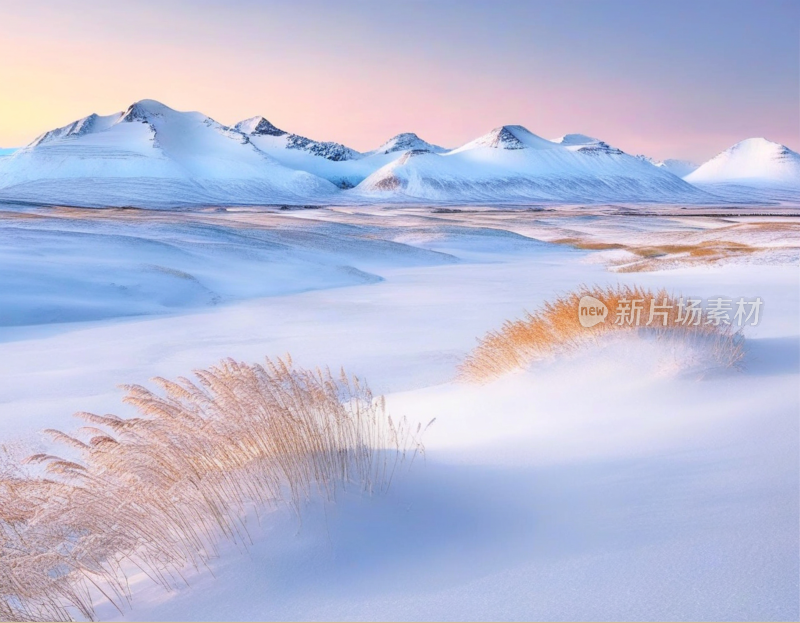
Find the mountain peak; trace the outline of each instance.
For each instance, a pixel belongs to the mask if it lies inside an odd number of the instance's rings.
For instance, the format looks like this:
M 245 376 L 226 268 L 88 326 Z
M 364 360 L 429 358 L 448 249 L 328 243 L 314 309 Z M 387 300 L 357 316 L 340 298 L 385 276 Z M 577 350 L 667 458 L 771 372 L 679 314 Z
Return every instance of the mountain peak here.
M 526 146 L 521 139 L 520 135 L 524 133 L 531 134 L 527 129 L 519 125 L 515 125 L 507 126 L 505 125 L 494 129 L 483 138 L 487 138 L 486 145 L 493 148 L 514 149 L 522 149 Z
M 608 154 L 613 154 L 617 155 L 625 153 L 620 150 L 609 145 L 603 141 L 587 135 L 576 133 L 565 135 L 551 141 L 563 146 L 569 150 L 591 155 Z
M 770 183 L 779 183 L 786 186 L 800 187 L 800 155 L 784 145 L 760 137 L 743 140 L 730 147 L 702 165 L 695 171 L 686 177 L 687 181 L 699 183 L 741 183 L 745 181 L 761 184 Z
M 131 104 L 123 114 L 120 121 L 147 121 L 154 116 L 163 116 L 170 113 L 175 113 L 175 110 L 155 100 L 148 99 L 144 99 Z
M 505 125 L 495 128 L 490 132 L 453 151 L 453 153 L 481 147 L 508 150 L 537 149 L 555 149 L 555 144 L 534 134 L 521 125 Z
M 770 153 L 777 152 L 790 152 L 789 148 L 779 143 L 771 141 L 762 137 L 755 137 L 742 140 L 721 153 L 731 152 L 732 153 L 739 151 L 758 152 Z
M 636 158 L 646 163 L 669 172 L 681 178 L 685 177 L 698 168 L 698 165 L 689 161 L 677 159 L 667 159 L 660 161 L 645 155 L 635 155 Z
M 72 137 L 76 138 L 89 134 L 101 131 L 107 128 L 117 122 L 122 118 L 123 113 L 117 113 L 105 116 L 100 116 L 94 112 L 86 117 L 77 120 L 65 126 L 51 130 L 40 135 L 25 147 L 31 148 L 58 140 Z
M 382 153 L 387 154 L 396 152 L 412 150 L 439 153 L 446 151 L 445 149 L 427 142 L 414 133 L 406 132 L 397 135 L 393 137 L 372 153 Z
M 353 160 L 361 156 L 358 152 L 338 143 L 315 141 L 302 136 L 279 129 L 262 116 L 257 116 L 238 122 L 232 130 L 246 135 L 261 150 L 273 153 L 273 150 L 298 150 L 333 161 Z
M 279 129 L 262 116 L 256 116 L 237 123 L 234 127 L 234 129 L 248 135 L 263 136 L 282 136 L 288 133 Z
M 594 144 L 601 142 L 600 140 L 590 136 L 578 133 L 570 133 L 551 141 L 566 146 L 580 146 Z

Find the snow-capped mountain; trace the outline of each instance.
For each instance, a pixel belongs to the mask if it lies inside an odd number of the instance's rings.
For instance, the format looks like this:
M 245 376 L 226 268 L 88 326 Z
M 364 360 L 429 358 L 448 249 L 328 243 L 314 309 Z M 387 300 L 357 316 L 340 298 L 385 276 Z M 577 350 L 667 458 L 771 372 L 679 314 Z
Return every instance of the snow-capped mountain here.
M 396 135 L 378 148 L 368 154 L 388 154 L 413 150 L 420 151 L 425 151 L 433 153 L 442 153 L 448 151 L 447 149 L 427 142 L 422 139 L 414 133 L 409 132 Z
M 561 144 L 571 150 L 587 153 L 611 153 L 620 154 L 625 153 L 620 150 L 598 139 L 581 134 L 569 134 L 553 140 L 553 142 Z M 651 165 L 665 170 L 681 178 L 695 170 L 699 165 L 683 160 L 671 159 L 659 161 L 644 155 L 636 155 L 635 158 L 639 159 Z
M 598 139 L 581 134 L 568 134 L 551 141 L 561 145 L 572 151 L 576 151 L 588 154 L 623 154 L 621 150 L 611 147 L 606 143 Z
M 732 201 L 800 201 L 800 155 L 787 147 L 763 138 L 751 138 L 738 143 L 706 162 L 684 178 L 690 183 Z
M 127 110 L 107 116 L 91 115 L 63 127 L 45 133 L 0 163 L 0 196 L 23 200 L 86 205 L 161 205 L 212 203 L 268 203 L 278 201 L 324 200 L 337 190 L 329 182 L 304 172 L 286 168 L 261 151 L 242 133 L 222 125 L 198 112 L 179 112 L 153 100 L 142 100 L 131 105 Z
M 305 171 L 328 180 L 344 190 L 354 187 L 375 171 L 410 150 L 422 150 L 440 153 L 447 150 L 426 142 L 413 133 L 406 133 L 395 136 L 377 149 L 364 153 L 360 153 L 339 143 L 329 142 L 317 142 L 295 134 L 291 134 L 277 128 L 263 117 L 254 117 L 235 124 L 234 129 L 246 135 L 259 149 L 285 166 Z
M 417 150 L 407 152 L 400 158 L 386 165 L 365 179 L 356 189 L 363 195 L 376 195 L 386 199 L 441 201 L 487 201 L 504 202 L 543 201 L 570 202 L 625 201 L 709 201 L 709 196 L 666 171 L 656 168 L 601 141 L 580 135 L 569 135 L 558 141 L 550 141 L 537 136 L 521 126 L 502 126 L 452 151 L 440 154 Z
M 696 164 L 689 161 L 676 159 L 668 159 L 661 161 L 654 159 L 644 155 L 637 155 L 636 157 L 654 166 L 665 169 L 677 176 L 682 178 L 697 169 L 699 165 Z
M 783 145 L 760 138 L 751 138 L 738 143 L 703 164 L 687 177 L 688 181 L 698 184 L 737 184 L 760 187 L 784 187 L 791 188 L 800 187 L 800 155 Z
M 315 141 L 302 136 L 279 129 L 262 116 L 257 116 L 237 123 L 233 128 L 247 137 L 258 149 L 286 167 L 307 172 L 331 182 L 342 189 L 351 188 L 385 162 L 374 163 L 364 162 L 364 155 L 339 143 Z
M 235 125 L 234 129 L 255 139 L 254 142 L 263 149 L 288 149 L 301 150 L 332 161 L 342 161 L 355 159 L 362 157 L 360 153 L 339 143 L 331 142 L 318 142 L 296 134 L 289 133 L 279 129 L 263 117 L 258 116 L 240 122 Z
M 280 129 L 259 115 L 227 127 L 198 112 L 180 112 L 152 100 L 142 100 L 119 112 L 104 116 L 93 114 L 39 136 L 27 146 L 0 158 L 0 200 L 97 206 L 133 205 L 147 207 L 206 204 L 345 203 L 424 201 L 448 203 L 603 202 L 683 202 L 710 203 L 732 199 L 729 186 L 736 186 L 736 200 L 767 199 L 765 192 L 741 192 L 741 188 L 792 189 L 800 199 L 800 155 L 783 146 L 761 139 L 744 140 L 680 180 L 680 175 L 693 165 L 672 159 L 661 162 L 630 155 L 602 140 L 581 134 L 570 134 L 548 141 L 517 125 L 501 126 L 451 151 L 430 143 L 411 132 L 395 136 L 376 149 L 362 153 L 339 143 L 316 141 Z
M 666 159 L 656 163 L 656 166 L 661 167 L 679 177 L 683 178 L 698 168 L 699 165 L 690 161 L 678 159 Z

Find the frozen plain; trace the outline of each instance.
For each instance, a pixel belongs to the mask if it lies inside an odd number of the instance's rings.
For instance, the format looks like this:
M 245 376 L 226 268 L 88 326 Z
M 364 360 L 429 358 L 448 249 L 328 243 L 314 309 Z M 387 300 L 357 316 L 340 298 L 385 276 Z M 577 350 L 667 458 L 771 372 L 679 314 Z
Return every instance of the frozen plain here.
M 184 374 L 229 356 L 251 362 L 289 352 L 299 366 L 344 366 L 387 397 L 389 411 L 426 423 L 436 417 L 425 438 L 427 457 L 401 474 L 383 497 L 344 495 L 333 505 L 311 500 L 302 520 L 277 510 L 253 530 L 254 544 L 245 552 L 229 545 L 204 573 L 189 574 L 189 584 L 169 594 L 143 580 L 133 582 L 133 601 L 124 619 L 595 619 L 785 620 L 799 617 L 798 602 L 799 334 L 797 235 L 791 222 L 759 252 L 706 263 L 674 262 L 659 271 L 610 273 L 602 253 L 546 242 L 589 229 L 650 243 L 664 235 L 696 235 L 720 225 L 741 231 L 735 219 L 587 214 L 483 211 L 459 213 L 372 209 L 185 213 L 99 212 L 30 209 L 6 212 L 0 222 L 3 306 L 0 334 L 0 440 L 39 448 L 43 427 L 75 428 L 72 411 L 127 413 L 116 384 Z M 742 372 L 675 374 L 659 350 L 623 343 L 554 361 L 479 387 L 453 382 L 457 365 L 485 332 L 582 283 L 633 283 L 696 295 L 761 296 L 765 303 L 761 326 L 748 330 L 748 359 Z M 119 614 L 107 604 L 98 610 L 100 618 L 118 618 Z

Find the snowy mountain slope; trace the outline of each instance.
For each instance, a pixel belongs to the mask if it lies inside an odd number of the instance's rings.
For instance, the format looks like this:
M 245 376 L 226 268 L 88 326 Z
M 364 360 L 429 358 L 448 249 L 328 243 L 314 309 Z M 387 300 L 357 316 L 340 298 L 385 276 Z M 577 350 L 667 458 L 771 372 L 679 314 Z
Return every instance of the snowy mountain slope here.
M 800 155 L 783 146 L 756 138 L 740 143 L 681 180 L 692 164 L 674 160 L 657 162 L 645 157 L 633 157 L 599 139 L 581 134 L 569 134 L 553 140 L 542 139 L 521 126 L 502 126 L 449 152 L 410 133 L 399 134 L 377 148 L 364 154 L 338 143 L 316 141 L 280 129 L 263 117 L 252 117 L 229 128 L 198 112 L 179 112 L 152 100 L 141 100 L 124 111 L 104 116 L 93 114 L 39 136 L 27 146 L 0 158 L 0 200 L 92 206 L 134 205 L 143 207 L 293 203 L 315 204 L 411 201 L 513 203 L 532 201 L 562 203 L 605 202 L 667 202 L 717 203 L 728 201 L 800 200 Z
M 787 147 L 761 138 L 751 138 L 740 142 L 719 154 L 685 177 L 690 183 L 731 201 L 744 202 L 762 202 L 766 201 L 793 202 L 800 202 L 800 155 Z
M 577 151 L 583 153 L 594 153 L 623 154 L 621 150 L 611 147 L 606 143 L 598 139 L 581 134 L 569 134 L 551 141 L 561 145 L 572 151 Z
M 697 169 L 699 165 L 689 161 L 676 159 L 668 159 L 661 161 L 659 161 L 644 155 L 637 155 L 636 157 L 652 165 L 666 170 L 679 177 L 683 178 Z
M 362 154 L 341 144 L 332 142 L 319 142 L 279 129 L 263 117 L 254 117 L 235 124 L 234 129 L 247 137 L 259 150 L 284 166 L 297 170 L 301 170 L 327 180 L 340 188 L 352 188 L 373 171 L 387 162 L 389 157 L 374 163 L 365 161 Z
M 699 165 L 691 161 L 676 159 L 667 159 L 657 163 L 656 166 L 661 167 L 679 177 L 683 178 L 690 173 L 697 169 Z
M 355 159 L 361 156 L 359 152 L 335 142 L 317 142 L 299 135 L 280 130 L 263 117 L 254 117 L 237 123 L 234 127 L 235 130 L 251 137 L 257 138 L 260 144 L 269 149 L 274 148 L 301 150 L 332 161 L 342 161 Z
M 520 126 L 503 126 L 443 155 L 420 151 L 411 151 L 375 172 L 356 188 L 363 196 L 376 195 L 385 200 L 398 199 L 420 199 L 436 201 L 546 201 L 565 202 L 628 201 L 709 201 L 714 199 L 666 171 L 661 170 L 592 138 L 579 135 L 568 135 L 559 142 L 550 141 L 537 136 Z
M 263 117 L 254 117 L 235 124 L 234 129 L 246 135 L 250 141 L 262 151 L 285 166 L 308 172 L 328 180 L 344 190 L 354 187 L 379 168 L 399 157 L 403 152 L 413 149 L 422 149 L 437 153 L 445 151 L 443 148 L 427 143 L 411 132 L 395 136 L 377 149 L 363 154 L 338 143 L 313 141 L 304 137 L 286 132 L 276 127 Z
M 152 100 L 143 100 L 130 106 L 126 111 L 106 116 L 92 115 L 42 135 L 0 163 L 0 198 L 6 198 L 86 205 L 152 205 L 215 202 L 232 203 L 268 203 L 276 201 L 304 202 L 327 198 L 336 190 L 329 182 L 303 172 L 287 169 L 253 145 L 246 136 L 196 112 L 179 112 Z
M 396 152 L 403 152 L 411 150 L 426 151 L 434 153 L 445 153 L 448 149 L 426 142 L 414 133 L 401 133 L 390 139 L 378 148 L 367 154 L 388 154 Z
M 586 153 L 597 152 L 619 154 L 624 154 L 621 150 L 617 149 L 598 139 L 581 134 L 569 134 L 551 141 L 560 144 L 566 147 L 572 151 L 578 151 Z M 668 159 L 659 161 L 644 155 L 637 155 L 636 158 L 656 167 L 661 168 L 681 178 L 687 175 L 696 169 L 698 165 L 687 161 L 675 159 Z
M 769 141 L 763 138 L 751 138 L 740 142 L 719 154 L 701 166 L 687 177 L 687 181 L 697 184 L 739 184 L 747 186 L 785 188 L 800 188 L 800 155 L 783 145 Z

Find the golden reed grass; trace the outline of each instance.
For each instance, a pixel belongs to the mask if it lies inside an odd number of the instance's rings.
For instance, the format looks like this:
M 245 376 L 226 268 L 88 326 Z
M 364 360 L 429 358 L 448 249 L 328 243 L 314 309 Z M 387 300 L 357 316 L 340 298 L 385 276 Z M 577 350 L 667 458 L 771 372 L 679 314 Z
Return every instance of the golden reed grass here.
M 614 286 L 589 288 L 585 286 L 545 304 L 533 314 L 526 312 L 524 318 L 506 321 L 499 330 L 491 331 L 482 338 L 460 367 L 460 379 L 475 382 L 486 382 L 517 369 L 526 367 L 533 361 L 594 343 L 604 335 L 627 332 L 669 341 L 681 341 L 701 348 L 713 363 L 720 367 L 733 367 L 742 360 L 744 353 L 741 334 L 728 325 L 705 324 L 706 319 L 702 318 L 698 324 L 686 324 L 679 316 L 678 297 L 668 294 L 665 290 L 653 291 L 644 288 L 618 285 Z M 582 326 L 578 318 L 579 302 L 583 296 L 591 296 L 603 302 L 610 312 L 606 321 L 589 328 Z M 641 300 L 641 319 L 639 324 L 617 324 L 615 314 L 621 301 Z M 652 323 L 647 325 L 652 304 L 666 315 L 655 315 Z
M 249 540 L 245 520 L 248 514 L 283 501 L 299 511 L 301 503 L 317 491 L 329 499 L 348 484 L 370 493 L 388 488 L 396 466 L 424 450 L 419 442 L 420 427 L 410 428 L 406 420 L 394 421 L 385 411 L 384 402 L 356 378 L 294 368 L 289 358 L 254 366 L 227 360 L 209 369 L 195 372 L 196 381 L 155 379 L 160 394 L 139 386 L 128 386 L 125 402 L 136 408 L 139 416 L 125 419 L 113 415 L 77 414 L 87 424 L 75 436 L 48 430 L 70 457 L 41 454 L 30 457 L 25 468 L 8 461 L 0 466 L 0 621 L 93 619 L 95 599 L 102 594 L 118 608 L 130 598 L 128 575 L 139 570 L 167 588 L 182 580 L 182 569 L 204 566 L 222 537 L 246 545 Z

